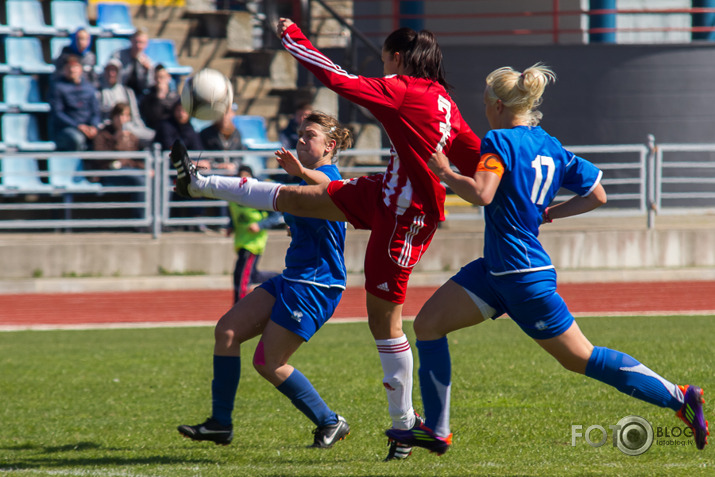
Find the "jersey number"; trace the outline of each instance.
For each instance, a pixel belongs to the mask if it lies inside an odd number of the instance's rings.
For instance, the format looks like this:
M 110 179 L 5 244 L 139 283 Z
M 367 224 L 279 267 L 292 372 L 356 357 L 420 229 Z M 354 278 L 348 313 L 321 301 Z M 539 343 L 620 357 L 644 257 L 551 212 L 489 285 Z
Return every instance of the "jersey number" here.
M 445 117 L 444 122 L 440 122 L 440 128 L 441 138 L 436 148 L 436 152 L 441 152 L 443 149 L 451 132 L 451 104 L 448 99 L 440 95 L 438 98 L 438 110 L 445 113 Z
M 543 205 L 547 193 L 551 185 L 555 171 L 555 164 L 553 158 L 539 155 L 530 163 L 536 172 L 531 194 L 531 201 L 538 205 Z M 543 166 L 547 167 L 547 173 L 545 179 L 543 173 Z

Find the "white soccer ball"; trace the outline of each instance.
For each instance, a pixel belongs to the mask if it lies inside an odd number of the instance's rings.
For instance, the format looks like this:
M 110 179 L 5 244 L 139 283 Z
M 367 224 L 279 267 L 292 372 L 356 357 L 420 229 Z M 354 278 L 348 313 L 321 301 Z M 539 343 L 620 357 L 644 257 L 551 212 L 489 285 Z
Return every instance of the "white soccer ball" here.
M 220 72 L 214 69 L 206 68 L 201 70 L 194 75 L 186 79 L 181 94 L 182 106 L 189 115 L 198 119 L 214 121 L 219 119 L 232 107 L 233 99 L 233 89 L 230 80 Z

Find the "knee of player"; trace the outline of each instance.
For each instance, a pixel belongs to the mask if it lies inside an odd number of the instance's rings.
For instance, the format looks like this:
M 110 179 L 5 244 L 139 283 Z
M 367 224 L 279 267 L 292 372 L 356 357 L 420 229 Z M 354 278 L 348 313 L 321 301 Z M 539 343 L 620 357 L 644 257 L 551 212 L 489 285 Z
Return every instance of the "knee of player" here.
M 220 320 L 216 326 L 214 330 L 214 337 L 216 343 L 222 344 L 227 347 L 234 345 L 235 336 L 235 332 L 232 328 L 225 326 Z
M 259 374 L 265 378 L 275 375 L 276 366 L 272 365 L 266 358 L 266 355 L 262 341 L 259 341 L 258 345 L 254 353 L 252 363 L 254 368 Z

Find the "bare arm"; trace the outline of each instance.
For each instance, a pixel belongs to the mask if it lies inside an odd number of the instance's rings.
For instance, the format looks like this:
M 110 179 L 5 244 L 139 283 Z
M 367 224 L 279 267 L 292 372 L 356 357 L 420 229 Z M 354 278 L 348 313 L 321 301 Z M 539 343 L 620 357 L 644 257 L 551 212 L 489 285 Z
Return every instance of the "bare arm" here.
M 575 196 L 566 201 L 547 208 L 544 214 L 544 221 L 549 222 L 554 219 L 569 217 L 585 213 L 595 209 L 603 205 L 607 202 L 607 195 L 603 186 L 599 183 L 593 191 L 588 195 L 584 197 L 580 196 Z
M 473 204 L 482 206 L 489 205 L 493 199 L 501 179 L 499 175 L 488 171 L 477 171 L 473 177 L 464 176 L 455 172 L 450 168 L 448 158 L 440 152 L 433 154 L 428 162 L 429 168 L 458 195 L 465 200 Z
M 314 185 L 331 181 L 326 174 L 316 170 L 305 168 L 295 156 L 289 151 L 284 148 L 280 150 L 275 151 L 276 159 L 280 166 L 289 174 L 302 179 L 309 185 Z

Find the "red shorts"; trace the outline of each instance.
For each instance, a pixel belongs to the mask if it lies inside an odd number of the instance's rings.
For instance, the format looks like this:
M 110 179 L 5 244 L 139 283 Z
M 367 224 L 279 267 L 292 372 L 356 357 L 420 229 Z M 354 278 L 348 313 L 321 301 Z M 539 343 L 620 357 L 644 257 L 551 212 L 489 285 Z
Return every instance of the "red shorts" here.
M 427 249 L 438 226 L 440 216 L 428 214 L 416 208 L 409 208 L 401 215 L 396 215 L 386 207 L 382 199 L 382 175 L 357 178 L 347 181 L 332 181 L 328 186 L 328 193 L 333 201 L 355 228 L 371 230 L 365 256 L 364 270 L 366 291 L 382 299 L 398 304 L 404 304 L 410 273 Z

